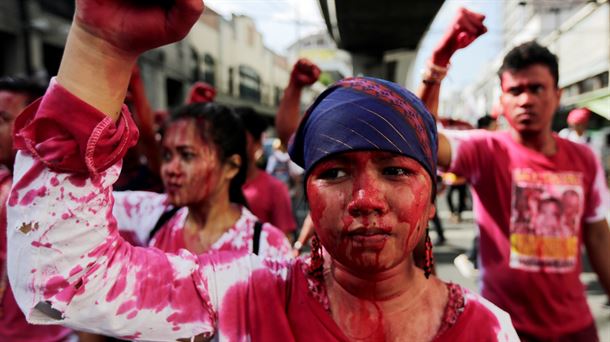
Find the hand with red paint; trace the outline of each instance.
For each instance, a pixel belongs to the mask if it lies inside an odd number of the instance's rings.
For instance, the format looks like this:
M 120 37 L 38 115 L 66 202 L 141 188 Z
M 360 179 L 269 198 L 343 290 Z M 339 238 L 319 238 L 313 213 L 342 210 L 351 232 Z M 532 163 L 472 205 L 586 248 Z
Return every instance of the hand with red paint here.
M 170 1 L 116 0 L 95 1 L 91 0 L 77 0 L 73 26 L 80 28 L 93 38 L 107 43 L 109 48 L 115 50 L 114 52 L 127 55 L 136 56 L 145 51 L 180 40 L 185 36 L 202 13 L 204 5 L 202 0 L 174 0 Z
M 435 49 L 433 53 L 431 61 L 436 65 L 443 67 L 447 66 L 452 55 L 459 49 L 465 48 L 469 45 L 481 35 L 488 31 L 483 22 L 485 15 L 470 11 L 464 8 L 460 8 L 457 14 L 449 28 Z
M 188 96 L 186 100 L 186 104 L 198 103 L 202 103 L 213 102 L 215 98 L 216 94 L 216 89 L 211 85 L 207 83 L 203 82 L 196 82 L 191 88 Z
M 317 81 L 319 77 L 321 72 L 318 66 L 313 63 L 307 59 L 301 57 L 295 64 L 292 70 L 290 77 L 291 83 L 299 87 L 302 87 L 311 85 Z
M 108 116 L 114 120 L 118 119 L 134 65 L 139 54 L 151 49 L 180 40 L 186 35 L 202 13 L 204 5 L 201 0 L 77 0 L 75 17 L 71 28 L 57 78 L 58 83 L 71 93 Z

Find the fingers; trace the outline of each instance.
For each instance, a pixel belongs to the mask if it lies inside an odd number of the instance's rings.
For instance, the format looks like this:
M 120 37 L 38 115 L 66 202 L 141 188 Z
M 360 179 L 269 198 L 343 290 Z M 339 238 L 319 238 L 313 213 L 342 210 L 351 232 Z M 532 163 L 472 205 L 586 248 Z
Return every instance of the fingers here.
M 302 86 L 310 85 L 316 82 L 318 79 L 321 71 L 316 65 L 307 59 L 301 57 L 295 64 L 291 73 L 291 78 L 297 85 Z

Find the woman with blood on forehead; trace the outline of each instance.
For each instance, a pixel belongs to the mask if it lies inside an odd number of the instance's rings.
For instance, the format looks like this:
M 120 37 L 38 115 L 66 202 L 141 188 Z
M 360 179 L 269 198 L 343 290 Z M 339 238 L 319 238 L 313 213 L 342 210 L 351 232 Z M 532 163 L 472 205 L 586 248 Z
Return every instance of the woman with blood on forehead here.
M 212 103 L 198 103 L 182 106 L 173 113 L 165 127 L 161 144 L 161 175 L 165 188 L 165 194 L 142 191 L 122 191 L 114 193 L 113 213 L 120 233 L 134 244 L 156 247 L 167 252 L 177 253 L 182 248 L 197 254 L 213 250 L 228 251 L 245 254 L 253 252 L 269 258 L 290 258 L 290 247 L 282 232 L 274 226 L 260 222 L 248 209 L 241 188 L 246 178 L 246 140 L 243 125 L 235 113 L 227 107 Z
M 323 93 L 311 107 L 299 128 L 290 154 L 306 171 L 306 189 L 317 234 L 311 259 L 282 261 L 215 251 L 198 255 L 183 249 L 172 255 L 153 248 L 133 248 L 118 233 L 112 210 L 112 185 L 120 171 L 119 162 L 127 147 L 133 144 L 138 134 L 126 109 L 119 111 L 122 89 L 138 54 L 149 48 L 180 39 L 201 14 L 201 2 L 194 0 L 176 0 L 171 7 L 160 10 L 131 6 L 124 0 L 91 1 L 80 0 L 58 77 L 53 82 L 45 97 L 22 113 L 15 125 L 16 146 L 19 150 L 15 167 L 15 180 L 8 209 L 9 275 L 18 303 L 31 323 L 62 324 L 75 328 L 130 339 L 153 340 L 184 340 L 325 341 L 431 341 L 517 340 L 508 316 L 490 303 L 455 284 L 447 284 L 414 266 L 411 252 L 426 230 L 426 222 L 435 210 L 432 204 L 437 138 L 433 118 L 414 95 L 394 83 L 368 78 L 343 80 Z M 103 13 L 118 16 L 117 20 L 101 21 Z M 137 16 L 141 25 L 123 27 Z M 62 203 L 63 196 L 80 199 Z M 77 174 L 83 182 L 72 181 Z

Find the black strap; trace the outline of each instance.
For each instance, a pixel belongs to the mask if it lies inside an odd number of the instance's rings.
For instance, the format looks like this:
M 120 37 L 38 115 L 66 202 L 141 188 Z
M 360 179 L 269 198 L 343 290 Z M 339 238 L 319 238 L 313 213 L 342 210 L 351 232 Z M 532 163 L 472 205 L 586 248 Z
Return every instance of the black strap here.
M 258 221 L 257 220 L 254 226 L 253 245 L 253 253 L 258 256 L 260 245 L 260 238 L 262 230 L 262 223 Z
M 170 220 L 180 208 L 178 207 L 174 207 L 168 211 L 164 212 L 160 217 L 154 227 L 149 234 L 148 242 L 149 240 L 150 242 L 155 235 L 159 230 L 160 230 L 162 226 Z

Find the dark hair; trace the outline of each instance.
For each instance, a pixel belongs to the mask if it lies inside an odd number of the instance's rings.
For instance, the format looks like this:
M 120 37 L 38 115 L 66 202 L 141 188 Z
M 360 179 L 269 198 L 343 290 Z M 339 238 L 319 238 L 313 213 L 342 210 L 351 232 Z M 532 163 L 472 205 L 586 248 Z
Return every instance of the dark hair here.
M 242 121 L 247 132 L 249 132 L 256 140 L 260 140 L 263 132 L 267 129 L 269 125 L 266 119 L 261 115 L 256 112 L 252 107 L 243 106 L 241 107 L 236 107 L 235 111 Z
M 477 128 L 481 129 L 488 128 L 492 123 L 496 121 L 496 119 L 489 115 L 485 115 L 477 120 Z
M 0 80 L 0 91 L 8 91 L 17 93 L 21 93 L 27 95 L 27 104 L 31 103 L 40 97 L 44 95 L 47 87 L 46 84 L 42 84 L 38 82 L 33 79 L 21 77 L 2 77 Z
M 530 41 L 517 46 L 508 52 L 504 59 L 501 67 L 498 72 L 498 76 L 502 79 L 502 75 L 505 71 L 514 72 L 522 70 L 533 65 L 539 64 L 548 67 L 551 74 L 554 79 L 556 87 L 558 84 L 559 74 L 557 57 L 546 48 L 542 46 L 535 41 Z
M 242 186 L 246 179 L 248 161 L 246 151 L 246 140 L 244 126 L 233 110 L 226 106 L 215 103 L 195 103 L 180 107 L 173 112 L 170 117 L 166 127 L 171 123 L 183 120 L 194 120 L 199 134 L 203 141 L 212 142 L 215 147 L 221 162 L 225 162 L 230 157 L 235 154 L 239 155 L 242 161 L 237 174 L 231 181 L 229 187 L 229 201 L 248 207 L 247 202 L 242 191 Z

